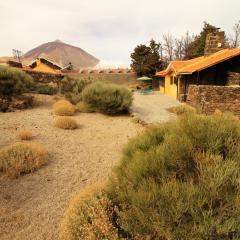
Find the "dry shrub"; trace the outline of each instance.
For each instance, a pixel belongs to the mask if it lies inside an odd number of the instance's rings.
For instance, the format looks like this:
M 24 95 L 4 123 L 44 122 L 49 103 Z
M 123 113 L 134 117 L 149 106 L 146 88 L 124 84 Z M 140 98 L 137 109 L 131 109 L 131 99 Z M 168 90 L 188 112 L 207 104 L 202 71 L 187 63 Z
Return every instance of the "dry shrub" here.
M 55 122 L 55 126 L 59 128 L 66 129 L 75 129 L 77 128 L 77 124 L 75 120 L 70 117 L 66 117 L 62 116 L 64 117 L 58 117 L 56 121 Z
M 22 140 L 31 140 L 33 137 L 32 132 L 28 130 L 23 130 L 18 133 L 18 137 Z
M 16 143 L 9 146 L 5 147 L 0 150 L 0 170 L 7 174 L 10 177 L 18 177 L 20 174 L 25 173 L 31 172 L 37 169 L 46 163 L 48 159 L 48 154 L 47 152 L 40 144 L 36 143 Z
M 77 103 L 76 108 L 77 111 L 84 113 L 89 113 L 94 112 L 87 103 L 80 101 L 82 102 Z
M 215 115 L 221 115 L 222 113 L 222 111 L 218 109 L 215 109 L 214 114 Z
M 75 110 L 75 108 L 69 101 L 65 100 L 61 100 L 57 102 L 53 105 L 53 110 L 56 115 L 63 116 L 72 116 L 74 114 Z
M 181 115 L 187 113 L 195 113 L 196 111 L 196 109 L 188 105 L 181 105 L 179 106 L 171 107 L 167 109 L 169 112 L 177 114 L 177 115 Z
M 70 204 L 65 213 L 63 221 L 60 226 L 60 240 L 112 240 L 118 240 L 117 232 L 111 222 L 113 210 L 112 206 L 103 189 L 103 184 L 100 183 L 89 186 L 82 191 L 77 194 L 70 202 Z

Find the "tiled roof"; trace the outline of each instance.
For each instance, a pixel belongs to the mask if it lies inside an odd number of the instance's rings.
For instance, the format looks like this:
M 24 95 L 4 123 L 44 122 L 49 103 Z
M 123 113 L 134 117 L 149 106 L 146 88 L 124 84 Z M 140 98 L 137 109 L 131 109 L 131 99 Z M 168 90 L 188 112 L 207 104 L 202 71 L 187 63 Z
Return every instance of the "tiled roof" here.
M 195 72 L 203 70 L 217 64 L 225 61 L 231 58 L 238 56 L 240 56 L 240 48 L 236 48 L 234 49 L 225 49 L 217 52 L 211 55 L 207 56 L 200 57 L 185 61 L 172 61 L 165 70 L 156 73 L 156 76 L 164 76 L 174 70 L 177 74 L 191 74 Z

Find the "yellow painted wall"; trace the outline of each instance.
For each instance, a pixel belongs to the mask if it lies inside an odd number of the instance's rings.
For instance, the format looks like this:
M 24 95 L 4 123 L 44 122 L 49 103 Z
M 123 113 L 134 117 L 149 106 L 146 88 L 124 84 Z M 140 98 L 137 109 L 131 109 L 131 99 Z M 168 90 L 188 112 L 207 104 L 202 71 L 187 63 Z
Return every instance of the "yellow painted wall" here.
M 159 81 L 159 87 L 160 93 L 164 94 L 165 92 L 165 78 L 160 80 Z
M 37 66 L 32 70 L 37 71 L 49 73 L 58 73 L 53 69 L 51 68 L 47 65 L 43 63 L 37 63 Z
M 177 98 L 177 85 L 173 83 L 172 85 L 171 82 L 171 76 L 176 77 L 173 75 L 168 75 L 166 76 L 165 77 L 165 94 L 169 96 L 171 96 Z M 160 88 L 160 93 L 161 91 L 161 86 Z
M 160 86 L 160 93 L 164 93 L 163 94 L 165 93 L 165 88 L 162 86 Z

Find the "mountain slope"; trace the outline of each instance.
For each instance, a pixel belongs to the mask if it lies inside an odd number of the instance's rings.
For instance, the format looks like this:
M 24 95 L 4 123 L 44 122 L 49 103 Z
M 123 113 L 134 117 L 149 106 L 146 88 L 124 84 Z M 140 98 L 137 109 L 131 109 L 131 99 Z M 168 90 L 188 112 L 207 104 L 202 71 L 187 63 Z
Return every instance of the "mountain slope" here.
M 37 58 L 38 57 L 45 57 L 63 66 L 64 66 L 68 65 L 70 61 L 75 69 L 95 67 L 99 62 L 99 60 L 82 49 L 62 42 L 58 40 L 55 41 L 46 43 L 39 46 L 29 51 L 25 54 L 24 55 L 24 59 L 27 60 L 32 60 Z

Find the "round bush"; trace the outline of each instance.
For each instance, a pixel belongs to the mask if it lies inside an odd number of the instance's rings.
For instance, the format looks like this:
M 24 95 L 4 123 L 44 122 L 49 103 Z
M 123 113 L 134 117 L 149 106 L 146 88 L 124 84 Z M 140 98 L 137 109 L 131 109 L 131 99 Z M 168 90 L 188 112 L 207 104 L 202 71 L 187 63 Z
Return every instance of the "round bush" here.
M 75 196 L 71 201 L 65 213 L 63 221 L 60 226 L 60 240 L 99 240 L 103 239 L 108 240 L 116 240 L 118 239 L 116 231 L 111 222 L 112 215 L 113 209 L 103 190 L 102 184 L 96 184 L 90 186 L 86 188 Z
M 15 69 L 8 67 L 0 66 L 0 95 L 5 95 L 20 94 L 26 91 L 32 85 L 33 81 L 32 77 L 23 71 L 16 69 Z
M 28 130 L 23 130 L 19 132 L 18 135 L 21 140 L 31 140 L 33 137 L 32 132 Z
M 94 83 L 87 85 L 84 89 L 82 93 L 82 97 L 83 101 L 89 105 L 91 109 L 92 109 L 108 114 L 118 114 L 128 112 L 129 109 L 132 103 L 133 99 L 132 93 L 127 89 L 124 87 L 112 84 L 108 84 L 100 82 L 94 82 Z
M 48 155 L 47 151 L 39 144 L 37 143 L 16 143 L 9 146 L 5 147 L 0 150 L 0 170 L 7 174 L 8 176 L 13 177 L 18 177 L 20 174 L 25 173 L 31 172 L 37 169 L 46 163 L 48 159 Z
M 176 239 L 186 240 L 199 239 L 217 240 L 222 239 L 240 239 L 240 203 L 239 199 L 240 195 L 240 122 L 234 116 L 223 114 L 219 116 L 207 116 L 191 114 L 185 114 L 176 122 L 164 124 L 150 129 L 141 136 L 134 139 L 125 147 L 121 163 L 115 170 L 108 187 L 107 192 L 113 204 L 119 207 L 118 221 L 122 229 L 129 233 L 133 239 L 161 239 L 165 240 Z
M 94 111 L 89 107 L 90 106 L 86 103 L 81 101 L 77 103 L 76 106 L 76 110 L 83 113 L 90 113 Z
M 63 116 L 71 116 L 73 115 L 75 111 L 75 107 L 68 101 L 64 100 L 61 100 L 57 102 L 53 105 L 53 110 L 56 115 Z
M 75 120 L 69 117 L 58 117 L 55 123 L 55 126 L 59 128 L 66 129 L 75 129 L 77 128 L 77 124 Z

